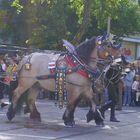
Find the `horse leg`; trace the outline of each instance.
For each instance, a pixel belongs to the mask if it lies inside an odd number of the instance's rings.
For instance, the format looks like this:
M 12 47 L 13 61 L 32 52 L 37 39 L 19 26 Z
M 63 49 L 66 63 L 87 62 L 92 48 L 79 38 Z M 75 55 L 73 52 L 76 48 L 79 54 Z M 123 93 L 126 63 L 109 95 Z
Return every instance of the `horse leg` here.
M 41 121 L 41 117 L 40 114 L 37 109 L 35 103 L 36 99 L 38 95 L 39 91 L 34 85 L 29 91 L 30 92 L 28 96 L 28 98 L 26 104 L 28 106 L 26 106 L 28 110 L 29 112 L 30 110 L 30 118 L 34 120 Z
M 94 119 L 94 114 L 95 110 L 96 110 L 94 106 L 96 105 L 94 104 L 93 100 L 88 99 L 88 103 L 90 107 L 90 108 L 86 116 L 87 120 L 87 123 Z
M 9 93 L 9 102 L 13 101 L 12 100 L 13 92 L 18 86 L 18 80 L 14 81 L 12 81 L 10 82 Z
M 65 111 L 63 115 L 64 124 L 67 126 L 68 126 L 72 127 L 75 123 L 74 118 L 74 112 L 77 105 L 80 100 L 80 98 L 81 98 L 79 93 L 77 92 L 78 93 L 74 92 L 71 96 L 68 101 L 68 104 Z
M 90 89 L 89 92 L 86 92 L 85 95 L 89 102 L 90 109 L 89 110 L 89 111 L 86 116 L 87 118 L 87 122 L 89 122 L 94 119 L 96 124 L 99 125 L 104 125 L 104 121 L 103 123 L 104 119 L 100 111 L 101 110 L 96 109 L 96 95 L 94 94 L 93 93 L 92 89 Z
M 18 86 L 13 93 L 11 104 L 8 109 L 7 116 L 8 119 L 11 120 L 12 120 L 15 115 L 17 107 L 18 101 L 21 96 L 27 89 L 23 88 L 25 87 L 19 86 Z

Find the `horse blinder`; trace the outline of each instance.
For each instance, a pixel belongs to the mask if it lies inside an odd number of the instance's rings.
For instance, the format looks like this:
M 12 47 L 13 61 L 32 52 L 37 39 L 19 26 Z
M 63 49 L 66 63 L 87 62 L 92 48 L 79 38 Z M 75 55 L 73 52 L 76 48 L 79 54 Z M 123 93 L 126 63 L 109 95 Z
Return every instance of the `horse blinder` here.
M 110 54 L 109 48 L 113 47 L 112 46 L 111 42 L 106 41 L 108 40 L 102 42 L 101 40 L 97 40 L 96 42 L 98 50 L 98 52 L 103 51 L 104 51 L 104 57 L 108 57 Z

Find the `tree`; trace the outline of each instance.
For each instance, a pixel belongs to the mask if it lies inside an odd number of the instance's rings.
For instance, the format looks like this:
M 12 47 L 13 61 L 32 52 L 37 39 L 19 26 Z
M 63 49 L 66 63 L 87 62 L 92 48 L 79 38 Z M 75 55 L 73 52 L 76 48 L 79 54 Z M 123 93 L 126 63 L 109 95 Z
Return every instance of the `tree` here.
M 81 24 L 75 36 L 74 35 L 73 43 L 75 44 L 79 44 L 81 42 L 82 38 L 89 26 L 91 18 L 91 14 L 92 4 L 92 0 L 84 0 L 83 5 L 83 11 Z
M 41 48 L 46 48 L 51 49 L 58 48 L 59 44 L 59 41 L 63 38 L 71 38 L 72 31 L 73 29 L 70 29 L 68 23 L 69 25 L 68 21 L 70 21 L 74 23 L 77 23 L 74 21 L 76 18 L 76 16 L 73 11 L 70 11 L 71 9 L 69 5 L 68 4 L 69 0 L 58 0 L 60 1 L 55 0 L 51 1 L 47 0 L 45 0 L 40 2 L 38 1 L 28 1 L 28 6 L 27 4 L 23 6 L 23 8 L 20 13 L 20 14 L 26 11 L 26 20 L 29 20 L 30 18 L 30 26 L 28 22 L 27 27 L 29 28 L 30 34 L 29 38 L 26 41 L 27 44 Z M 67 13 L 72 17 L 72 16 L 75 17 L 75 18 L 71 18 L 74 20 L 70 20 L 65 13 Z M 73 26 L 74 29 L 76 26 Z M 19 2 L 21 1 L 17 1 L 15 2 Z M 17 3 L 20 4 L 22 3 Z M 33 10 L 28 10 L 31 9 Z
M 138 4 L 140 5 L 140 0 L 138 0 Z
M 11 16 L 10 12 L 6 9 L 9 8 L 10 8 L 11 3 L 10 2 L 2 1 L 1 0 L 1 4 L 0 7 L 1 5 L 0 14 L 0 36 L 3 41 L 9 40 L 8 39 L 8 37 L 11 36 L 10 25 L 11 27 L 11 21 L 10 23 Z
M 29 45 L 35 46 L 37 47 L 50 49 L 54 48 L 58 48 L 59 42 L 62 38 L 64 38 L 74 42 L 74 44 L 78 44 L 88 36 L 89 37 L 94 35 L 98 35 L 105 31 L 107 27 L 107 18 L 111 16 L 111 32 L 118 35 L 131 34 L 139 31 L 140 27 L 140 8 L 137 3 L 133 0 L 75 0 L 28 0 L 28 4 L 29 5 L 25 5 L 22 0 L 14 0 L 12 6 L 17 8 L 16 24 L 19 18 L 23 17 L 23 24 L 29 28 L 23 27 L 24 30 L 20 27 L 18 32 L 24 32 L 24 36 L 23 40 Z M 30 21 L 27 26 L 27 22 L 24 21 Z M 17 26 L 19 27 L 18 23 Z
M 112 20 L 111 27 L 112 31 L 114 34 L 118 34 L 120 36 L 124 35 L 128 35 L 138 33 L 140 32 L 140 7 L 136 4 L 132 2 L 128 3 L 127 3 L 123 1 L 122 0 L 120 8 L 119 6 L 118 9 L 118 18 Z

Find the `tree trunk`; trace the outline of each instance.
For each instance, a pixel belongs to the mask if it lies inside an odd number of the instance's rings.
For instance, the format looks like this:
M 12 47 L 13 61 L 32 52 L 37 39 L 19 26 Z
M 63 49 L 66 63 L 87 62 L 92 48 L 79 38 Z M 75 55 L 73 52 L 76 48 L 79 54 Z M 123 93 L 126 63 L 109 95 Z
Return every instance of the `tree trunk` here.
M 86 0 L 84 1 L 84 5 L 83 20 L 81 26 L 80 26 L 78 31 L 74 37 L 73 42 L 74 45 L 78 45 L 80 42 L 82 38 L 88 27 L 90 23 L 90 17 L 91 11 L 92 5 L 91 7 L 92 3 L 92 0 Z

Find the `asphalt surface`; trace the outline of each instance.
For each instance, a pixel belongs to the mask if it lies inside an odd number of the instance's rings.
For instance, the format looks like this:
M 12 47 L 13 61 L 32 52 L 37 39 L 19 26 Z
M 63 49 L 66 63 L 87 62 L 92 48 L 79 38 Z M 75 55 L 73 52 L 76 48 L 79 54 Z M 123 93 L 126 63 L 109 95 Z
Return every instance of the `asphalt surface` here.
M 42 99 L 44 100 L 38 100 L 36 104 L 38 109 L 39 110 L 41 114 L 42 122 L 33 122 L 33 121 L 29 119 L 29 114 L 21 114 L 16 116 L 11 122 L 7 120 L 6 114 L 8 107 L 3 108 L 5 109 L 0 109 L 0 140 L 95 140 L 138 140 L 140 137 L 140 107 L 123 107 L 123 111 L 116 111 L 116 116 L 121 122 L 117 123 L 111 122 L 109 120 L 109 115 L 110 111 L 108 110 L 105 115 L 106 116 L 105 121 L 105 126 L 103 127 L 99 126 L 101 127 L 95 125 L 94 121 L 89 122 L 91 123 L 86 123 L 86 115 L 88 111 L 88 107 L 79 108 L 78 106 L 75 112 L 75 123 L 76 123 L 74 127 L 70 128 L 65 127 L 63 123 L 62 116 L 64 112 L 65 108 L 61 109 L 60 109 L 55 106 L 53 101 L 49 101 L 46 99 Z

